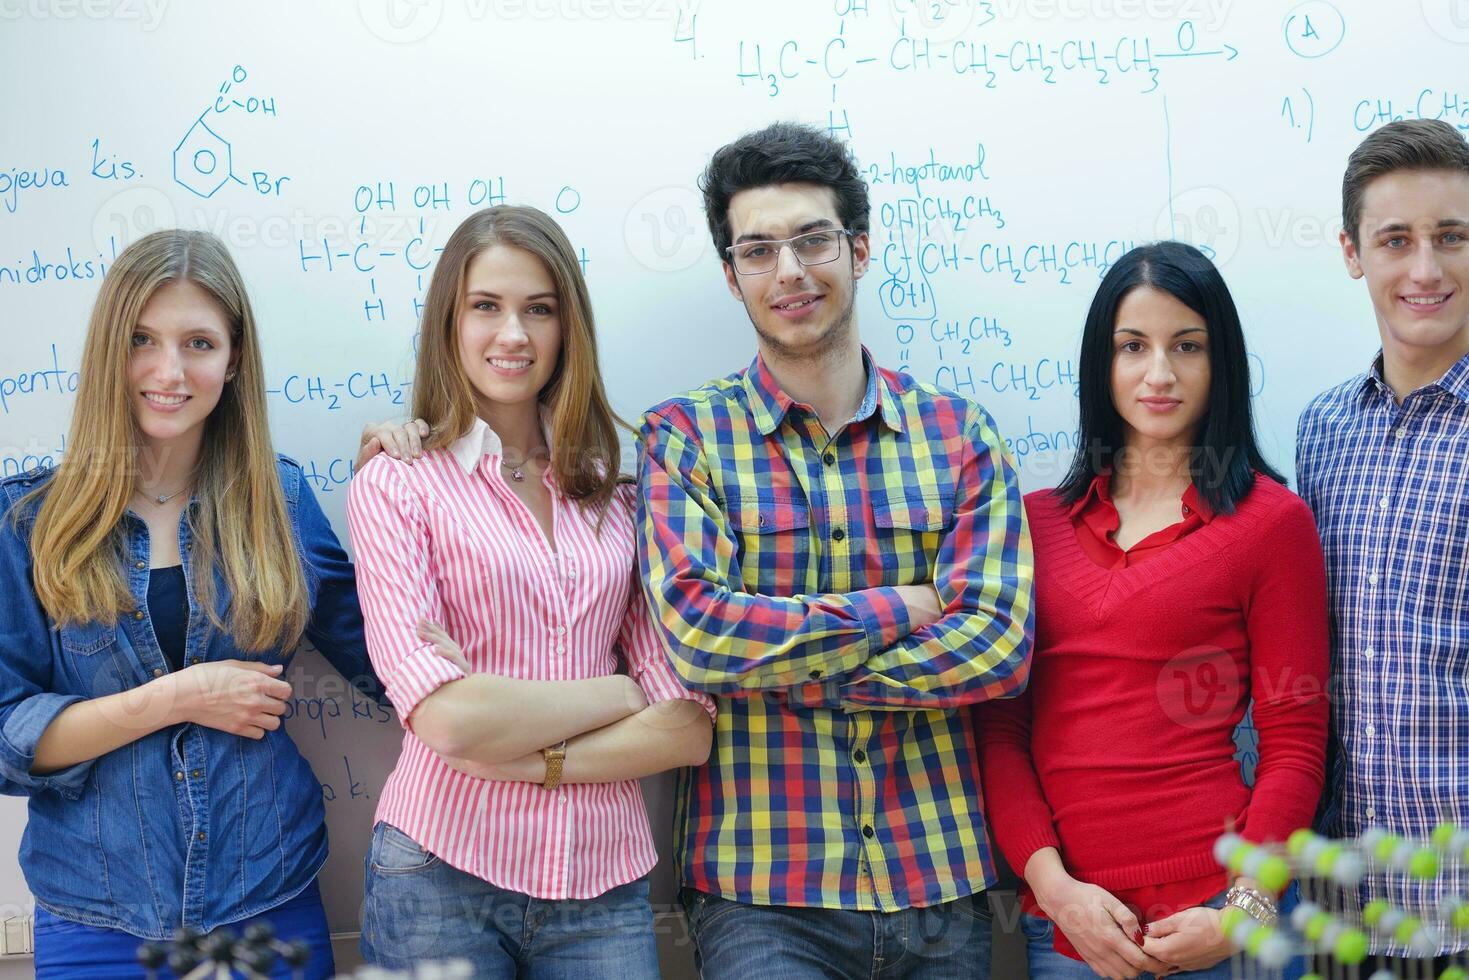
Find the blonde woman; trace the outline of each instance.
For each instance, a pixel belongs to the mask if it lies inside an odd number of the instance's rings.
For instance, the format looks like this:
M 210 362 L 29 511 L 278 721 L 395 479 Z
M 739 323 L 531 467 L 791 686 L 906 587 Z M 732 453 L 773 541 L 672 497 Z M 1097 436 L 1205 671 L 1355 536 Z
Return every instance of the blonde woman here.
M 303 634 L 367 694 L 378 690 L 367 660 L 352 571 L 298 466 L 270 448 L 259 339 L 241 277 L 223 245 L 207 233 L 164 231 L 146 236 L 120 254 L 102 284 L 88 329 L 67 455 L 58 467 L 0 481 L 0 791 L 29 797 L 29 816 L 19 858 L 36 902 L 37 977 L 143 976 L 135 958 L 141 941 L 262 919 L 311 947 L 310 977 L 331 976 L 332 958 L 316 877 L 327 852 L 320 786 L 280 723 L 291 688 L 280 678 Z M 402 432 L 385 430 L 363 441 L 396 445 Z
M 634 488 L 619 484 L 619 431 L 600 379 L 590 303 L 574 252 L 556 222 L 534 208 L 498 207 L 475 213 L 450 236 L 433 275 L 422 321 L 413 413 L 431 426 L 425 453 L 413 465 L 381 455 L 359 471 L 351 486 L 348 511 L 371 656 L 406 729 L 401 756 L 381 796 L 367 870 L 362 951 L 374 964 L 401 969 L 428 955 L 468 957 L 482 978 L 658 977 L 646 878 L 656 858 L 637 778 L 667 769 L 703 763 L 710 749 L 712 704 L 677 681 L 634 580 Z

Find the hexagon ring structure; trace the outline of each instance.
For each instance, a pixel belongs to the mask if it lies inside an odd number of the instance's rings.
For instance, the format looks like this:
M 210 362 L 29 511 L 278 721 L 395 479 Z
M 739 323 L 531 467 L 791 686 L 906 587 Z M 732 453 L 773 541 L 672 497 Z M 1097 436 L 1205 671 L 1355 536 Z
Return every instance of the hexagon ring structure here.
M 228 181 L 232 173 L 231 145 L 206 125 L 201 117 L 194 124 L 174 151 L 173 161 L 175 181 L 200 197 L 209 198 Z

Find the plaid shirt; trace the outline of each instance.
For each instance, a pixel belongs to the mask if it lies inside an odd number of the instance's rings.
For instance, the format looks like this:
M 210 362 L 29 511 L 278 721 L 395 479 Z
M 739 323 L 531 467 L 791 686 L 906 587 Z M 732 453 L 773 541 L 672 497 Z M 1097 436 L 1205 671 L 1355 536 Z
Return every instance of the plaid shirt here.
M 720 697 L 714 749 L 706 766 L 684 771 L 676 820 L 681 878 L 691 887 L 746 903 L 888 911 L 941 903 L 980 891 L 995 878 L 977 771 L 977 749 L 965 705 L 1019 694 L 1028 676 L 1033 565 L 1016 473 L 990 418 L 977 404 L 877 368 L 864 349 L 868 382 L 865 402 L 845 428 L 829 437 L 814 412 L 780 392 L 763 362 L 653 408 L 644 418 L 639 547 L 648 595 L 685 684 Z M 893 586 L 935 582 L 947 608 L 939 623 L 915 631 Z
M 1330 587 L 1335 735 L 1342 753 L 1328 784 L 1326 832 L 1353 837 L 1374 826 L 1415 838 L 1426 838 L 1440 820 L 1469 826 L 1469 502 L 1469 359 L 1467 355 L 1434 383 L 1410 393 L 1399 405 L 1380 373 L 1380 365 L 1317 397 L 1300 417 L 1297 470 L 1301 494 L 1314 511 L 1327 558 Z M 1368 875 L 1362 899 L 1382 898 L 1432 915 L 1440 896 L 1469 893 L 1469 873 L 1448 862 L 1436 881 L 1412 883 L 1405 874 Z

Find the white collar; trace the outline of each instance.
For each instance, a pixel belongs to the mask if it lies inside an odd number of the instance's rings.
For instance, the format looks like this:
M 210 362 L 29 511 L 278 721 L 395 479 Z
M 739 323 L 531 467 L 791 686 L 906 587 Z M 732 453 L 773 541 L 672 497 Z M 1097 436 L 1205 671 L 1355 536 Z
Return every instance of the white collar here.
M 499 436 L 482 418 L 476 416 L 470 430 L 446 448 L 467 475 L 473 472 L 486 455 L 500 455 L 503 459 L 503 445 Z M 551 413 L 550 407 L 542 403 L 539 407 L 540 424 L 547 446 L 550 447 Z

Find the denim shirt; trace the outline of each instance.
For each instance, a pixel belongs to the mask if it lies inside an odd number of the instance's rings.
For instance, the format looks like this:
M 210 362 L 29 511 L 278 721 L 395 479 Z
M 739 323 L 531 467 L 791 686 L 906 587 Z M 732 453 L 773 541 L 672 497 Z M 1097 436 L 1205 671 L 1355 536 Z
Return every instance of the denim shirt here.
M 282 726 L 257 740 L 190 723 L 165 728 L 98 758 L 41 776 L 30 773 L 37 743 L 50 722 L 70 704 L 139 687 L 169 670 L 146 613 L 150 539 L 145 522 L 129 512 L 124 518 L 125 574 L 138 611 L 111 622 L 59 627 L 46 615 L 33 590 L 29 541 L 37 507 L 16 508 L 18 501 L 49 480 L 50 472 L 39 470 L 0 481 L 0 730 L 0 793 L 29 796 L 29 816 L 19 854 L 25 877 L 37 903 L 56 915 L 85 924 L 116 928 L 146 939 L 164 939 L 182 925 L 206 930 L 252 916 L 289 900 L 313 882 L 328 853 L 321 785 Z M 352 567 L 296 463 L 281 456 L 278 467 L 294 535 L 306 574 L 311 610 L 306 636 L 361 692 L 381 701 L 383 692 L 369 665 Z M 294 649 L 245 654 L 196 607 L 191 578 L 185 664 L 234 659 L 290 664 Z M 192 541 L 186 520 L 180 519 L 179 547 L 187 573 Z M 222 575 L 215 571 L 217 602 L 222 611 L 230 601 Z

